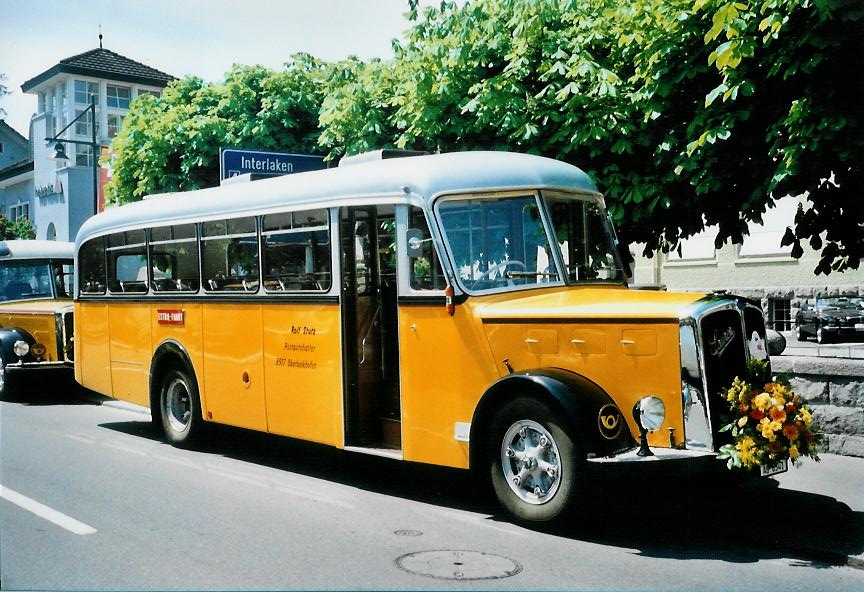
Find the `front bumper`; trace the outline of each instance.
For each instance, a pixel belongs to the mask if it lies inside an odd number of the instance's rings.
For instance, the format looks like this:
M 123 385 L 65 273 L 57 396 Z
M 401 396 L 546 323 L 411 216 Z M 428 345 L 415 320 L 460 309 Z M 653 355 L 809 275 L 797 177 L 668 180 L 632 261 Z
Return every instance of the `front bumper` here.
M 67 369 L 71 370 L 75 367 L 72 362 L 63 361 L 39 362 L 25 362 L 19 361 L 14 363 L 10 363 L 5 366 L 5 372 L 17 372 L 38 370 Z

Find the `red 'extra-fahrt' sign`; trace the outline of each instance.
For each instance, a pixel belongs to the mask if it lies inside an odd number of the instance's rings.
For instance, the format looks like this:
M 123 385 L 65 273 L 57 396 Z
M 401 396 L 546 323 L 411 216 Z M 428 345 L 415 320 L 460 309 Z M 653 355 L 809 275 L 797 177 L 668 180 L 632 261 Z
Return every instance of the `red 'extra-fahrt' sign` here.
M 185 320 L 185 315 L 183 309 L 157 309 L 157 320 L 160 325 L 183 325 Z

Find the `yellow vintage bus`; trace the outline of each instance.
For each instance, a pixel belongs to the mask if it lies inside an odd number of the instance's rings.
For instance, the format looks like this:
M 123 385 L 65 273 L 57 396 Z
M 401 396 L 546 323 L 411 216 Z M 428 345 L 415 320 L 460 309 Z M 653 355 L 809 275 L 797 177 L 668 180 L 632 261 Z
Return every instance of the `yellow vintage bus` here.
M 500 152 L 473 152 L 389 158 L 398 154 L 383 151 L 342 160 L 338 168 L 176 194 L 159 195 L 97 215 L 85 224 L 77 236 L 76 377 L 81 384 L 109 396 L 150 407 L 153 419 L 173 445 L 191 446 L 210 421 L 397 459 L 476 470 L 489 481 L 502 505 L 521 521 L 550 521 L 575 505 L 588 486 L 584 477 L 595 464 L 650 460 L 685 463 L 713 457 L 721 444 L 719 392 L 752 356 L 764 354 L 765 328 L 759 305 L 734 296 L 641 291 L 628 288 L 604 202 L 590 178 L 575 166 L 542 157 Z
M 21 386 L 22 375 L 35 371 L 57 370 L 66 373 L 71 379 L 73 362 L 73 332 L 72 309 L 74 245 L 69 242 L 38 240 L 0 240 L 0 399 L 10 398 Z

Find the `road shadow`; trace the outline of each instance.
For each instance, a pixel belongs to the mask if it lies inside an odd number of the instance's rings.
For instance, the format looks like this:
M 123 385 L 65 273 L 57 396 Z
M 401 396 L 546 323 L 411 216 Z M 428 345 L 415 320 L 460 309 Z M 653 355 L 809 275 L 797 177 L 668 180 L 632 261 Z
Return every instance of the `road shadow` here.
M 864 512 L 855 512 L 836 498 L 781 488 L 773 479 L 756 479 L 737 486 L 701 475 L 697 477 L 618 479 L 603 481 L 572 517 L 537 529 L 554 536 L 635 550 L 642 556 L 662 558 L 716 560 L 741 563 L 780 558 L 801 559 L 801 564 L 815 567 L 843 564 L 845 556 L 864 553 Z M 339 450 L 331 447 L 243 429 L 213 425 L 198 450 L 291 473 L 300 474 L 385 495 L 488 515 L 489 521 L 512 522 L 482 484 L 467 471 L 406 462 Z M 156 441 L 164 441 L 163 436 L 148 420 L 105 423 L 101 427 Z
M 748 563 L 767 559 L 794 558 L 811 567 L 826 567 L 846 563 L 846 556 L 864 553 L 864 512 L 856 511 L 833 497 L 780 488 L 774 479 L 757 479 L 741 485 L 724 487 L 703 482 L 693 487 L 686 481 L 620 483 L 619 489 L 607 490 L 583 520 L 574 519 L 555 528 L 553 534 L 595 543 L 636 549 L 640 556 L 678 559 L 718 560 L 736 563 Z
M 70 374 L 58 371 L 36 372 L 13 376 L 15 383 L 13 389 L 4 395 L 3 401 L 29 406 L 82 405 L 100 405 L 109 398 L 94 392 L 79 385 Z

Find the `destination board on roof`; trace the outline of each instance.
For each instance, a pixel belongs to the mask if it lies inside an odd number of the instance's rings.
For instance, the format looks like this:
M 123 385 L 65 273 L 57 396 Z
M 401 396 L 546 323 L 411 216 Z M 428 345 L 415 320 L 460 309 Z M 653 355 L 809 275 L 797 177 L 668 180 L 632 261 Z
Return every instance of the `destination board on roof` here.
M 287 153 L 221 148 L 220 153 L 220 180 L 247 174 L 278 176 L 288 174 L 325 169 L 326 167 L 323 157 L 319 156 Z

